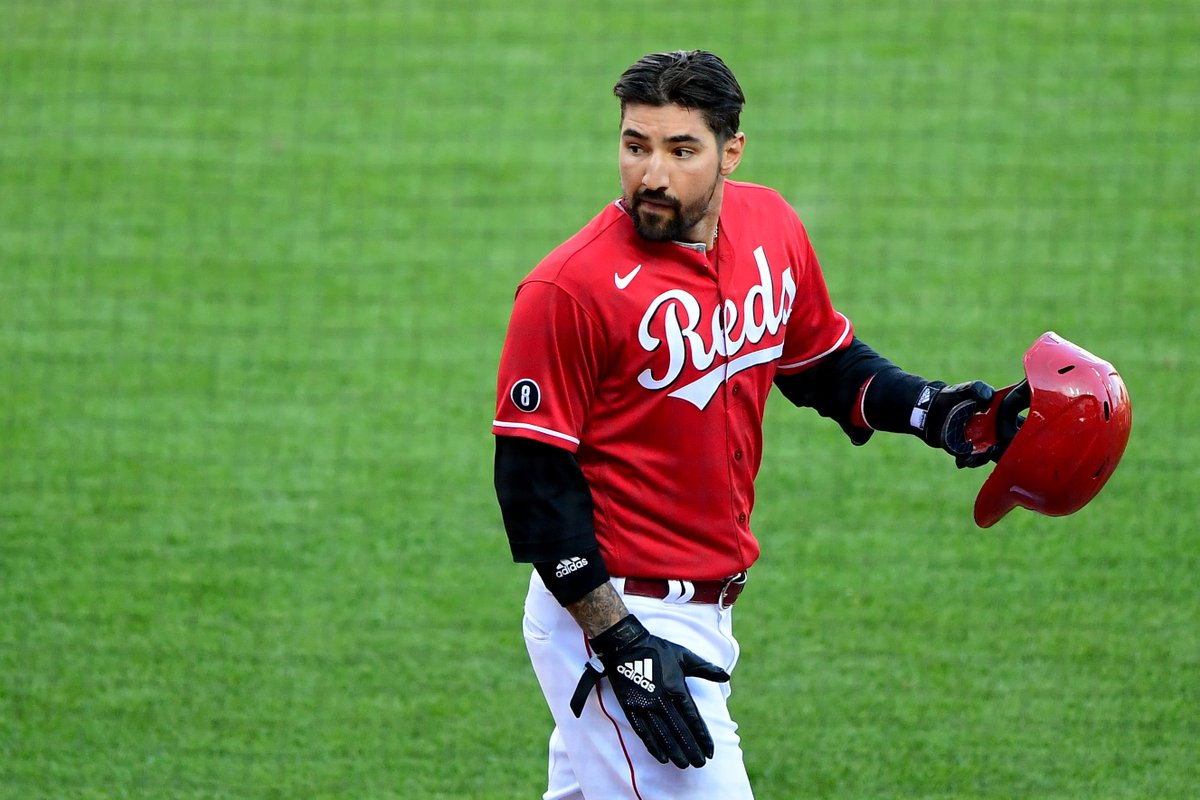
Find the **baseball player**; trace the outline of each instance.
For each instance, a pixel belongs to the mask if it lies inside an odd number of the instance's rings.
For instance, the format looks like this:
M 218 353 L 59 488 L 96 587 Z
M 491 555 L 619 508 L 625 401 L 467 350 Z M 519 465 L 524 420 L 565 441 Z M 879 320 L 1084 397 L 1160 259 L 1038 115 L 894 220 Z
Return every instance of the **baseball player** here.
M 648 54 L 630 67 L 614 86 L 620 104 L 619 167 L 623 195 L 542 261 L 519 285 L 499 367 L 495 433 L 495 486 L 514 560 L 533 564 L 524 617 L 525 644 L 555 723 L 549 742 L 548 799 L 752 798 L 737 733 L 727 707 L 730 678 L 739 656 L 731 612 L 760 550 L 750 524 L 762 447 L 762 413 L 773 385 L 790 401 L 836 421 L 854 444 L 864 444 L 875 430 L 909 433 L 954 455 L 959 466 L 979 466 L 996 457 L 992 450 L 975 454 L 963 435 L 967 419 L 993 396 L 982 381 L 948 386 L 903 371 L 856 338 L 850 319 L 834 308 L 806 230 L 789 204 L 772 189 L 731 180 L 747 141 L 738 126 L 745 96 L 730 69 L 712 52 L 680 52 Z

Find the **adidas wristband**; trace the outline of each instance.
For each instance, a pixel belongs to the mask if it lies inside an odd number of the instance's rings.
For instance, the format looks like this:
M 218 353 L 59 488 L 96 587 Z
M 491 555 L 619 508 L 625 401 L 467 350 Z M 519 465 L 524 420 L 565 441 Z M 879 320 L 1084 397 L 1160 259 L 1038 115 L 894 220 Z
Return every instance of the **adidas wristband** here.
M 598 547 L 582 554 L 550 562 L 536 562 L 534 566 L 549 591 L 562 606 L 566 606 L 579 600 L 609 580 L 609 574 Z

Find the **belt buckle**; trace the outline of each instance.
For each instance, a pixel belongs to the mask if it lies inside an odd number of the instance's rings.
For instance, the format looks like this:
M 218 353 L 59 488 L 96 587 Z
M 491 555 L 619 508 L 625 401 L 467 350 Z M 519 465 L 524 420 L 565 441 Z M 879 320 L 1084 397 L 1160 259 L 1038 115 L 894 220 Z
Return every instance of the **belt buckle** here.
M 723 583 L 718 598 L 717 604 L 721 611 L 730 607 L 736 599 L 737 593 L 727 606 L 725 600 L 730 587 L 735 585 L 739 587 L 738 593 L 740 593 L 740 587 L 744 585 L 748 578 L 748 574 L 745 570 L 728 578 Z

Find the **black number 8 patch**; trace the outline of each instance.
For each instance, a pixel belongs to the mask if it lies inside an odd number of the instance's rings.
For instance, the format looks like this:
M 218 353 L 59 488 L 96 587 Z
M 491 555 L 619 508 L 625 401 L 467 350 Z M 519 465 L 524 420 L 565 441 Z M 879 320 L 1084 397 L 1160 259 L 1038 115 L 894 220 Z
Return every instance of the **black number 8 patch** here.
M 527 413 L 535 411 L 540 406 L 540 389 L 537 383 L 530 379 L 521 379 L 514 384 L 510 393 L 511 400 L 520 410 Z

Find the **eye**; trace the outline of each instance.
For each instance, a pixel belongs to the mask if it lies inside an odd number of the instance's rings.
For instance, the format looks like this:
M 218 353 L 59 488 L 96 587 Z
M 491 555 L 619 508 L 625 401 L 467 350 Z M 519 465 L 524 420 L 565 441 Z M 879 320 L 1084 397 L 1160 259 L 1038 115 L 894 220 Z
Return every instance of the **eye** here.
M 688 148 L 677 148 L 675 151 L 676 158 L 685 159 L 692 157 L 696 152 Z
M 626 150 L 633 155 L 637 155 L 643 153 L 643 148 L 639 144 L 633 143 L 628 143 L 626 146 Z

